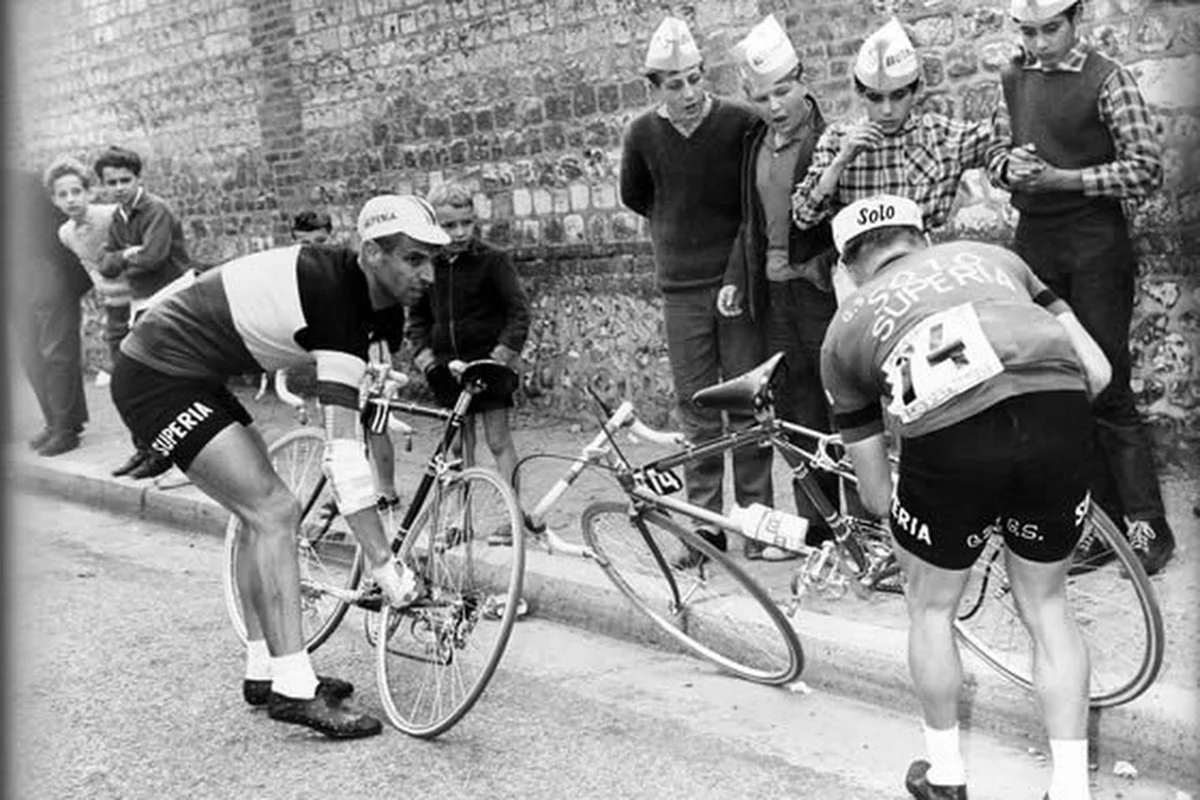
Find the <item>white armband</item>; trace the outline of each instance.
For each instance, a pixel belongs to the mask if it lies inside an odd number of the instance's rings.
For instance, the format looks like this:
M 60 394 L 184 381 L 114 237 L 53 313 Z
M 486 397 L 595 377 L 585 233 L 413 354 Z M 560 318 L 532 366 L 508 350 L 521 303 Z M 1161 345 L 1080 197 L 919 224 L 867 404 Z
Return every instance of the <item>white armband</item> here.
M 351 439 L 334 439 L 326 441 L 323 465 L 324 471 L 330 482 L 339 511 L 344 515 L 375 507 L 377 494 L 372 469 L 363 451 L 363 444 Z

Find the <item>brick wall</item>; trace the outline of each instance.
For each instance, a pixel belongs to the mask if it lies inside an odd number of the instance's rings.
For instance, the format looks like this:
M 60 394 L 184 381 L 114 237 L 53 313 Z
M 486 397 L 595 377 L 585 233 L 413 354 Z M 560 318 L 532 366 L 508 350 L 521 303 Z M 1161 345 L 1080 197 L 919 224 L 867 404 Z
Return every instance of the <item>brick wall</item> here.
M 124 143 L 147 156 L 147 184 L 175 203 L 198 261 L 214 263 L 286 240 L 288 214 L 312 205 L 326 209 L 347 236 L 361 201 L 377 191 L 422 192 L 443 179 L 465 179 L 475 187 L 484 236 L 512 250 L 530 287 L 538 317 L 525 354 L 527 401 L 555 411 L 578 411 L 588 381 L 609 395 L 629 395 L 662 418 L 669 408 L 670 386 L 643 221 L 618 204 L 616 185 L 622 127 L 648 103 L 647 87 L 637 74 L 649 34 L 668 10 L 689 20 L 707 58 L 713 83 L 720 93 L 739 91 L 726 49 L 768 11 L 784 20 L 800 50 L 817 96 L 830 116 L 854 112 L 848 72 L 861 39 L 894 11 L 914 26 L 925 57 L 928 105 L 972 119 L 987 115 L 997 96 L 997 72 L 1015 40 L 1003 0 L 701 0 L 685 5 L 619 0 L 24 0 L 9 8 L 17 76 L 9 159 L 38 167 L 62 151 L 89 157 L 108 142 Z M 1086 35 L 1134 69 L 1161 123 L 1167 154 L 1167 186 L 1133 215 L 1142 265 L 1134 334 L 1138 393 L 1166 443 L 1200 428 L 1200 103 L 1200 5 L 1162 0 L 1087 0 Z M 976 176 L 966 186 L 951 230 L 1004 241 L 1014 219 L 1004 196 Z

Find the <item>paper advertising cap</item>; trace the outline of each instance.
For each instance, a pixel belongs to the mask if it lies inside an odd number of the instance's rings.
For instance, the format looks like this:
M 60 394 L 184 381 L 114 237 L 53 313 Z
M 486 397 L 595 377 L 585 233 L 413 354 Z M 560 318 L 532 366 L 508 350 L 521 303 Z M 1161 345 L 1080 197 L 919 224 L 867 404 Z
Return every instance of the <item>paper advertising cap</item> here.
M 699 49 L 687 25 L 683 20 L 667 16 L 659 26 L 651 38 L 646 55 L 644 67 L 646 72 L 675 72 L 689 69 L 702 61 Z
M 761 91 L 769 88 L 777 81 L 792 72 L 800 63 L 795 50 L 784 29 L 772 14 L 767 16 L 731 49 L 742 77 L 752 91 Z
M 861 47 L 854 65 L 854 75 L 864 85 L 877 91 L 888 92 L 905 87 L 917 79 L 920 73 L 920 62 L 914 47 L 898 19 L 893 17 L 888 23 L 868 37 Z
M 831 223 L 833 239 L 838 253 L 843 254 L 847 243 L 859 235 L 876 228 L 887 226 L 911 226 L 924 231 L 920 207 L 913 201 L 907 198 L 894 195 L 882 194 L 856 201 L 845 207 L 834 216 Z
M 1012 0 L 1011 7 L 1011 14 L 1018 22 L 1031 23 L 1038 23 L 1046 21 L 1074 5 L 1079 0 Z
M 423 199 L 414 195 L 381 195 L 372 198 L 363 206 L 357 221 L 357 228 L 360 239 L 366 241 L 398 233 L 402 233 L 418 241 L 433 245 L 444 245 L 449 243 L 450 237 L 437 223 L 433 208 Z

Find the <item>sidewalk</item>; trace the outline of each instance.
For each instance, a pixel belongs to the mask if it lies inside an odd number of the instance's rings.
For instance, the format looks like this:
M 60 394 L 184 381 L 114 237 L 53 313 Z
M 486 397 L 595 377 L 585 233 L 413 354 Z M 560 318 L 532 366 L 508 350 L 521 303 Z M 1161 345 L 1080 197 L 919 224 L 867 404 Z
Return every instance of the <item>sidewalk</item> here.
M 1092 720 L 1101 771 L 1110 774 L 1115 759 L 1130 761 L 1144 774 L 1200 789 L 1197 659 L 1200 654 L 1196 615 L 1200 602 L 1198 526 L 1190 508 L 1198 493 L 1195 481 L 1169 475 L 1164 477 L 1164 494 L 1181 549 L 1166 573 L 1154 579 L 1167 630 L 1167 656 L 1158 683 L 1133 704 L 1096 714 Z M 15 487 L 222 536 L 227 515 L 191 485 L 161 490 L 152 482 L 110 477 L 109 472 L 131 452 L 128 438 L 105 389 L 87 384 L 90 421 L 79 449 L 55 458 L 40 458 L 23 443 L 40 428 L 40 417 L 26 385 L 19 379 L 10 382 L 12 431 L 6 455 Z M 864 601 L 853 597 L 809 603 L 794 619 L 807 660 L 802 680 L 815 691 L 830 691 L 917 715 L 905 663 L 905 618 L 902 599 L 881 595 Z M 524 592 L 537 615 L 620 638 L 653 643 L 662 641 L 656 630 L 617 593 L 594 564 L 533 549 L 528 555 Z M 1035 700 L 965 654 L 968 688 L 964 712 L 971 726 L 1027 740 L 1031 748 L 1046 750 Z M 541 452 L 572 456 L 593 433 L 592 428 L 521 414 L 515 424 L 518 450 L 523 456 Z M 295 412 L 270 396 L 254 402 L 252 389 L 236 389 L 269 441 L 298 424 Z M 615 499 L 603 476 L 576 486 L 570 500 L 548 518 L 551 526 L 578 536 L 578 511 L 593 498 Z M 522 469 L 522 504 L 531 505 L 568 466 L 563 460 L 539 457 Z M 397 441 L 397 479 L 404 488 L 434 445 L 433 426 L 419 424 L 411 453 Z M 756 578 L 776 594 L 784 593 L 792 564 L 749 564 Z M 789 509 L 793 502 L 779 489 L 778 505 Z M 481 443 L 481 460 L 488 461 Z

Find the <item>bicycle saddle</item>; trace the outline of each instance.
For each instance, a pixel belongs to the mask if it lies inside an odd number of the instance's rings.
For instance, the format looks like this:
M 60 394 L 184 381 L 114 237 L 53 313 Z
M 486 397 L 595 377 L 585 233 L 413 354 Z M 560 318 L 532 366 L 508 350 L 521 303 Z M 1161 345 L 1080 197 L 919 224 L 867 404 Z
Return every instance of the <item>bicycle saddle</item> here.
M 461 372 L 460 381 L 462 386 L 467 387 L 474 385 L 498 394 L 507 394 L 516 390 L 518 382 L 518 375 L 513 369 L 497 361 L 488 359 L 481 359 L 467 363 Z
M 699 407 L 718 410 L 757 411 L 771 401 L 771 390 L 783 377 L 785 369 L 783 352 L 777 352 L 757 367 L 739 376 L 696 392 L 692 397 L 692 401 Z

